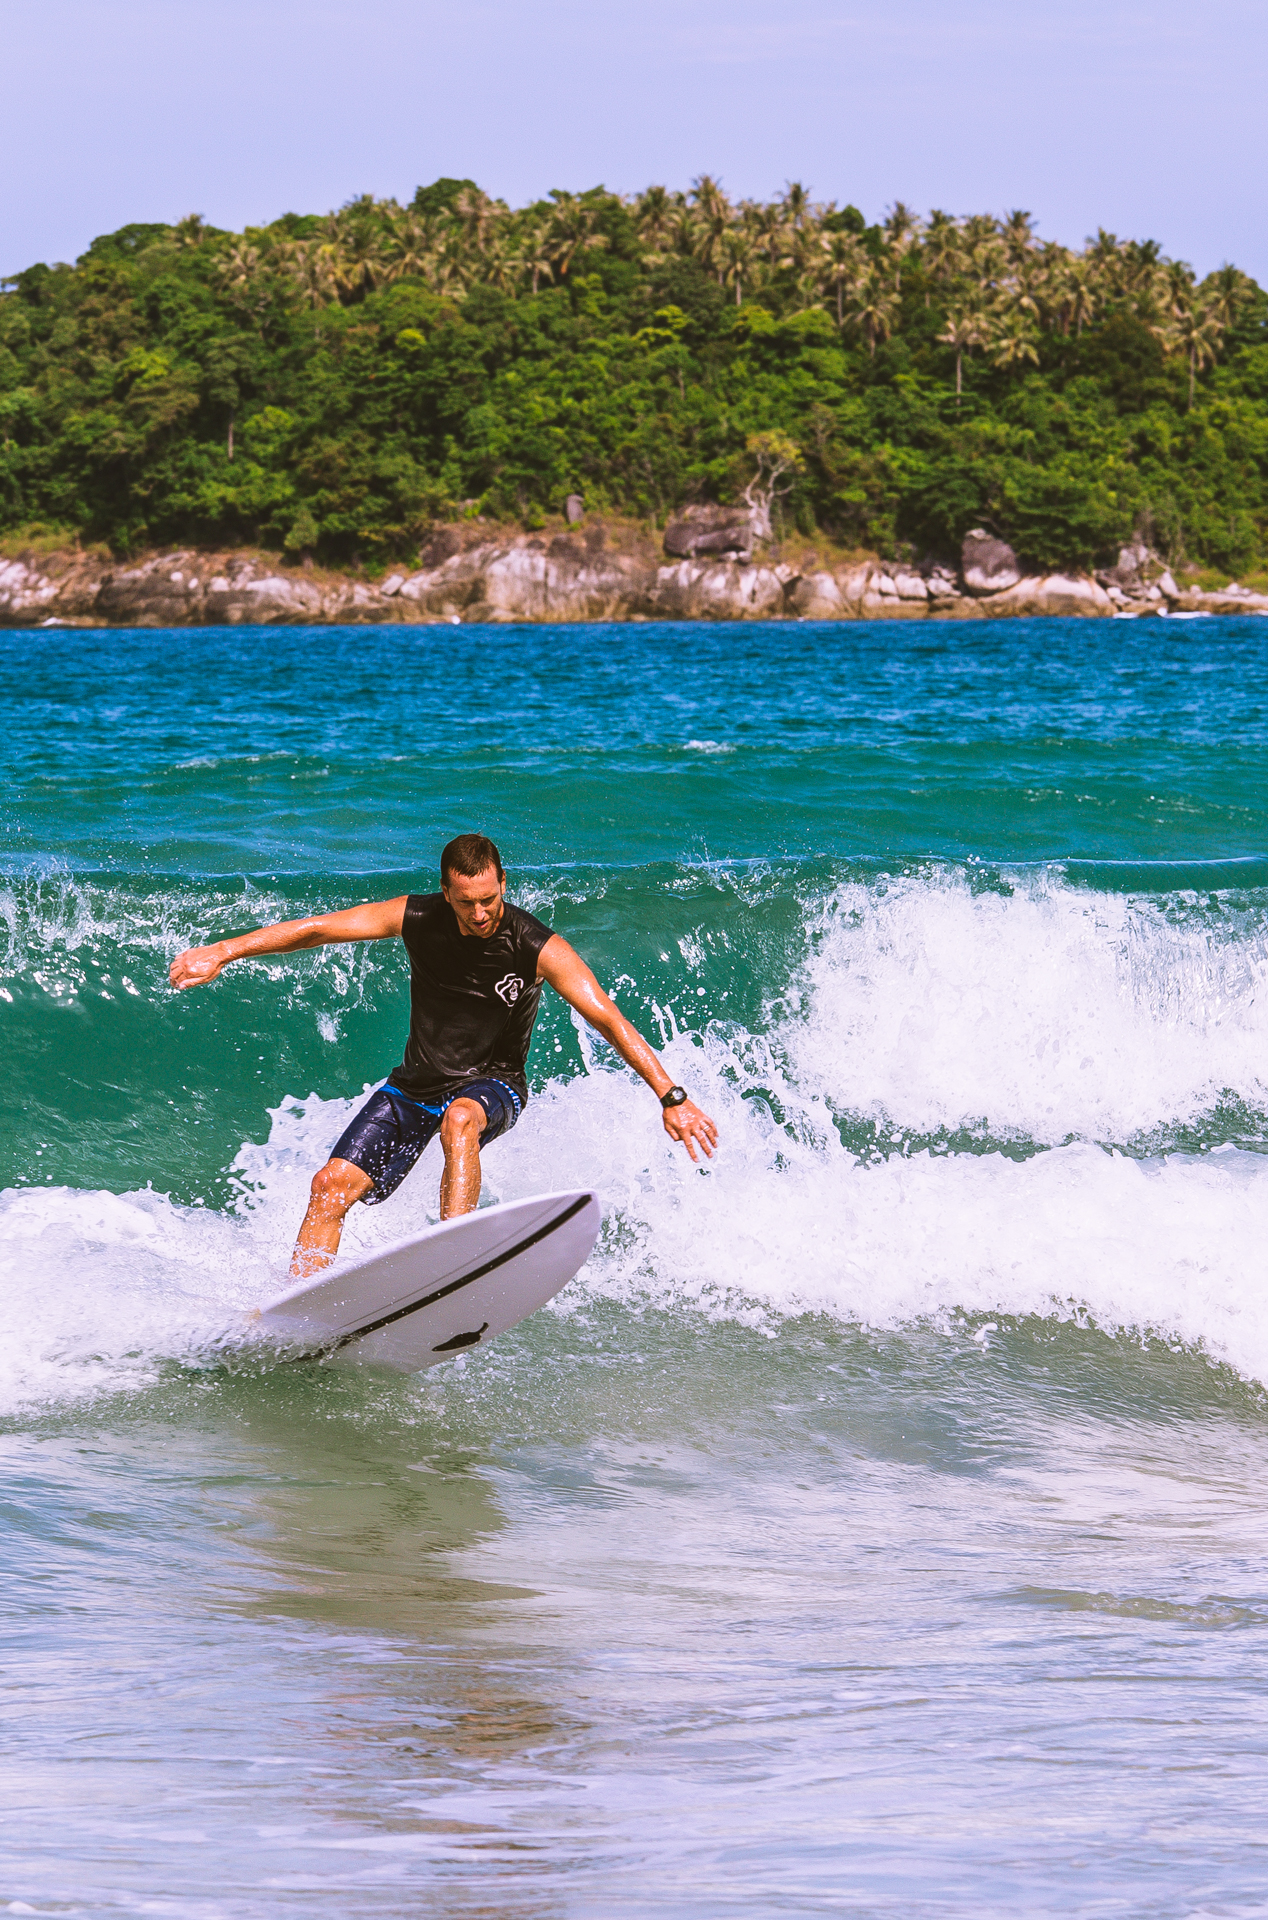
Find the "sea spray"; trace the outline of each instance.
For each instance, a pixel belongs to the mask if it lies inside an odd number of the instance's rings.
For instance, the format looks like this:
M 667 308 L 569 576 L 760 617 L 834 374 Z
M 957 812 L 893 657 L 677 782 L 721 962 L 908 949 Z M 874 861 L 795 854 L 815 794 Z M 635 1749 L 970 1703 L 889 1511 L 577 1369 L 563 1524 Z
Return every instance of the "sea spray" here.
M 542 1075 L 521 1126 L 485 1154 L 486 1199 L 508 1199 L 563 1185 L 595 1185 L 605 1200 L 605 1235 L 569 1299 L 599 1298 L 775 1328 L 786 1317 L 814 1311 L 859 1326 L 949 1325 L 957 1313 L 1090 1318 L 1103 1329 L 1155 1329 L 1268 1380 L 1268 1312 L 1256 1274 L 1268 1230 L 1268 1158 L 1238 1142 L 1262 1134 L 1268 1063 L 1264 922 L 1258 906 L 1124 899 L 1069 886 L 1048 870 L 983 889 L 970 872 L 933 868 L 903 877 L 843 885 L 803 903 L 803 955 L 755 1030 L 715 1016 L 690 1027 L 694 979 L 708 973 L 706 946 L 684 938 L 682 986 L 665 1004 L 643 993 L 643 1025 L 660 1015 L 667 1063 L 719 1121 L 722 1146 L 714 1162 L 695 1167 L 665 1137 L 647 1090 L 584 1034 L 571 1072 Z M 178 1355 L 196 1325 L 279 1290 L 311 1176 L 372 1082 L 348 1097 L 285 1096 L 272 1108 L 266 1139 L 241 1145 L 229 1168 L 226 1208 L 186 1207 L 157 1194 L 10 1189 L 0 1200 L 17 1322 L 9 1346 L 10 1393 L 74 1391 L 144 1372 L 143 1355 Z M 386 1207 L 351 1214 L 345 1254 L 406 1236 L 436 1219 L 436 1152 Z M 1176 1136 L 1198 1133 L 1199 1152 L 1175 1150 Z M 1218 1137 L 1231 1112 L 1239 1139 Z
M 843 1114 L 894 1122 L 906 1133 L 978 1127 L 994 1137 L 1049 1144 L 1075 1137 L 1119 1144 L 1190 1123 L 1230 1097 L 1261 1113 L 1268 1109 L 1268 912 L 1264 903 L 1116 897 L 1064 884 L 1058 873 L 1020 874 L 981 890 L 970 871 L 941 867 L 871 886 L 849 885 L 833 893 L 811 919 L 813 951 L 803 971 L 806 1012 L 782 1036 L 796 1086 L 819 1091 Z

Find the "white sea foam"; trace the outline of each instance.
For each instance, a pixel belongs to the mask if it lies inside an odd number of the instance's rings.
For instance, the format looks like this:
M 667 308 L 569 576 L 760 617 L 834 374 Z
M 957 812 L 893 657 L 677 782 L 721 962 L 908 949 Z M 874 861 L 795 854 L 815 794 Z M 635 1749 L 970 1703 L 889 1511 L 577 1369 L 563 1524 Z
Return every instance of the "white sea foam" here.
M 844 892 L 815 908 L 811 957 L 764 1036 L 717 1028 L 671 1040 L 666 1063 L 716 1115 L 723 1139 L 717 1160 L 700 1172 L 666 1138 L 645 1088 L 586 1053 L 588 1072 L 537 1094 L 519 1128 L 486 1152 L 486 1195 L 493 1200 L 585 1183 L 605 1196 L 605 1236 L 568 1302 L 601 1297 L 771 1326 L 807 1309 L 882 1328 L 969 1314 L 1090 1314 L 1101 1326 L 1157 1329 L 1268 1381 L 1268 1304 L 1260 1272 L 1268 1231 L 1268 1157 L 1231 1148 L 1141 1159 L 1101 1146 L 1199 1117 L 1225 1089 L 1262 1108 L 1268 1078 L 1262 921 L 1206 918 L 1037 882 L 1006 897 L 935 875 Z M 273 1113 L 268 1141 L 243 1147 L 234 1165 L 241 1197 L 228 1213 L 178 1207 L 159 1195 L 26 1190 L 0 1194 L 0 1269 L 7 1327 L 0 1349 L 0 1409 L 142 1384 L 207 1330 L 278 1288 L 310 1178 L 360 1097 L 287 1099 Z M 349 1252 L 414 1232 L 436 1216 L 437 1147 L 388 1205 L 354 1211 L 345 1243 Z M 1030 1155 L 910 1152 L 910 1135 L 983 1121 L 997 1139 L 1011 1132 L 1054 1145 Z M 868 1114 L 896 1147 L 887 1160 L 864 1164 L 842 1145 L 833 1114 Z
M 798 1143 L 743 1103 L 721 1069 L 725 1063 L 683 1045 L 673 1065 L 703 1091 L 723 1127 L 722 1153 L 701 1175 L 659 1133 L 644 1091 L 621 1076 L 602 1073 L 546 1089 L 519 1130 L 486 1153 L 488 1197 L 509 1198 L 562 1185 L 595 1184 L 605 1196 L 605 1238 L 570 1299 L 608 1298 L 774 1327 L 783 1316 L 810 1310 L 878 1328 L 968 1313 L 1090 1315 L 1103 1327 L 1151 1328 L 1208 1349 L 1253 1377 L 1268 1379 L 1268 1303 L 1260 1271 L 1268 1230 L 1268 1159 L 1232 1149 L 1143 1163 L 1084 1143 L 1053 1149 L 1021 1163 L 1001 1155 L 914 1155 L 862 1166 L 830 1137 Z M 0 1407 L 150 1383 L 160 1359 L 192 1350 L 200 1336 L 283 1285 L 283 1267 L 313 1167 L 352 1104 L 311 1100 L 279 1110 L 269 1143 L 249 1150 L 258 1186 L 239 1215 L 177 1207 L 159 1195 L 33 1190 L 0 1195 L 0 1263 L 9 1325 L 0 1366 Z M 351 1252 L 413 1232 L 435 1217 L 436 1150 L 388 1205 L 355 1213 L 346 1242 Z
M 1257 1109 L 1268 1103 L 1268 942 L 1262 917 L 1212 916 L 1066 887 L 1054 878 L 1030 881 L 1008 895 L 973 891 L 963 876 L 941 870 L 881 886 L 844 888 L 822 909 L 817 944 L 800 986 L 800 1016 L 786 1022 L 780 1036 L 790 1077 L 802 1093 L 820 1092 L 840 1110 L 896 1122 L 904 1130 L 927 1133 L 984 1123 L 993 1134 L 1053 1143 L 1075 1136 L 1120 1144 L 1206 1111 L 1228 1092 Z
M 609 1233 L 584 1282 L 596 1293 L 771 1324 L 807 1309 L 878 1328 L 959 1312 L 1066 1316 L 1087 1312 L 1103 1327 L 1151 1328 L 1206 1347 L 1252 1376 L 1268 1379 L 1268 1300 L 1261 1279 L 1262 1247 L 1268 1240 L 1268 1158 L 1231 1148 L 1143 1161 L 1080 1142 L 1017 1160 L 1001 1154 L 898 1154 L 879 1164 L 860 1164 L 826 1127 L 815 1138 L 813 1106 L 802 1114 L 802 1139 L 794 1139 L 738 1096 L 720 1049 L 682 1046 L 670 1061 L 712 1106 L 722 1131 L 722 1151 L 703 1176 L 655 1133 L 641 1088 L 608 1075 L 548 1091 L 537 1106 L 533 1124 L 512 1135 L 489 1165 L 505 1198 L 565 1182 L 595 1184 L 606 1196 Z
M 152 1383 L 163 1356 L 182 1353 L 259 1290 L 262 1261 L 241 1221 L 203 1209 L 178 1207 L 162 1195 L 147 1191 L 124 1194 L 57 1188 L 0 1191 L 0 1296 L 3 1300 L 3 1339 L 0 1343 L 0 1411 Z

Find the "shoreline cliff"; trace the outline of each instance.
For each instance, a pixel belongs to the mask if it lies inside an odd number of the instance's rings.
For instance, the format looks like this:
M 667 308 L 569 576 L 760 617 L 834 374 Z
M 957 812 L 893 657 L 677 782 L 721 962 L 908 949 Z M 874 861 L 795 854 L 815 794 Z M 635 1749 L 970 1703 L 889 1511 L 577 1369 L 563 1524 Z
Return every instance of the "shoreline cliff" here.
M 1268 598 L 1233 583 L 1216 592 L 1178 586 L 1167 566 L 1142 543 L 1123 548 L 1115 567 L 1094 573 L 1026 573 L 1010 546 L 978 528 L 966 535 L 958 564 L 887 561 L 870 556 L 823 563 L 813 549 L 779 559 L 760 520 L 744 508 L 694 507 L 669 522 L 659 548 L 645 527 L 583 525 L 579 504 L 563 531 L 532 533 L 473 522 L 433 530 L 412 568 L 401 567 L 375 580 L 305 564 L 283 565 L 278 555 L 251 549 L 210 551 L 173 547 L 123 563 L 78 549 L 20 551 L 0 562 L 0 625 L 8 627 L 184 627 L 246 625 L 450 624 L 597 621 L 949 619 L 1268 613 Z

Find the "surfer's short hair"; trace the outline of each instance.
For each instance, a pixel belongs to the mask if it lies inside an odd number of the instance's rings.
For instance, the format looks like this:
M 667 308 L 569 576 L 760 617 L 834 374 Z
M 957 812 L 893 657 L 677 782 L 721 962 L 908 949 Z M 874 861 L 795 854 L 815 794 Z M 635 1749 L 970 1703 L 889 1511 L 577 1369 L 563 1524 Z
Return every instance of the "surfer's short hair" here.
M 442 889 L 453 875 L 475 878 L 492 867 L 501 881 L 505 877 L 499 852 L 492 840 L 482 834 L 466 833 L 455 838 L 444 847 L 440 861 Z

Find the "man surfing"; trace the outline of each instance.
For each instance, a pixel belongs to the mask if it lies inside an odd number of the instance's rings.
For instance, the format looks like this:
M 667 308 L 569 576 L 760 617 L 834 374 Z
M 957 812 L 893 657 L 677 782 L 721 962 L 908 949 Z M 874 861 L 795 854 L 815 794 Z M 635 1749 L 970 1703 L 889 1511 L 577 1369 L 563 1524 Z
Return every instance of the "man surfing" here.
M 481 1190 L 480 1149 L 514 1127 L 528 1098 L 524 1069 L 545 980 L 606 1039 L 661 1100 L 664 1130 L 697 1161 L 697 1148 L 710 1158 L 717 1143 L 717 1126 L 666 1073 L 661 1061 L 622 1014 L 574 949 L 549 927 L 505 899 L 505 877 L 497 847 L 482 834 L 463 834 L 448 844 L 441 855 L 441 892 L 414 894 L 263 928 L 178 955 L 170 966 L 171 985 L 178 990 L 209 983 L 232 961 L 344 942 L 401 936 L 411 961 L 411 1017 L 404 1059 L 350 1122 L 316 1176 L 292 1257 L 291 1276 L 306 1279 L 333 1261 L 346 1215 L 354 1203 L 378 1204 L 396 1190 L 437 1132 L 445 1157 L 439 1198 L 442 1219 L 475 1210 Z

